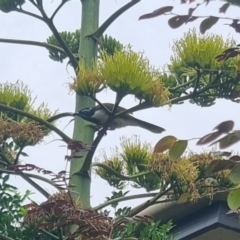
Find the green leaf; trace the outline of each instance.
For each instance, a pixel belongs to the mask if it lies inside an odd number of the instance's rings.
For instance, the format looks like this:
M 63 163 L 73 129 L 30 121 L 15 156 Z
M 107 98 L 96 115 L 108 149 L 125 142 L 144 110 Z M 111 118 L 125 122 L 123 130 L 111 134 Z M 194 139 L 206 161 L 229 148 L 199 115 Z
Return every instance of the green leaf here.
M 224 157 L 228 157 L 232 155 L 232 152 L 224 151 L 225 152 L 217 151 L 219 152 L 214 152 L 211 154 L 215 157 L 220 157 L 218 156 Z
M 26 157 L 30 156 L 26 153 L 24 152 L 21 152 L 21 155 Z
M 214 173 L 225 170 L 234 168 L 237 163 L 233 161 L 227 160 L 214 160 L 207 166 L 206 171 L 206 175 L 208 176 L 212 174 L 213 173 Z
M 218 130 L 218 132 L 223 133 L 229 133 L 231 130 L 232 132 L 232 130 L 234 126 L 234 122 L 231 120 L 227 120 L 229 121 L 225 121 L 217 125 L 213 130 Z
M 228 196 L 227 201 L 228 205 L 231 210 L 238 210 L 236 209 L 240 208 L 240 189 L 233 189 L 235 190 L 231 190 Z
M 14 11 L 17 7 L 22 6 L 25 2 L 25 0 L 0 0 L 0 10 L 6 13 L 11 12 L 9 11 Z
M 161 153 L 165 151 L 170 149 L 174 144 L 176 142 L 177 138 L 173 136 L 166 136 L 164 137 L 158 141 L 154 148 L 154 153 Z
M 169 151 L 169 156 L 170 160 L 174 161 L 179 159 L 186 149 L 188 144 L 188 141 L 186 140 L 180 140 L 176 142 L 175 142 L 171 149 Z
M 224 137 L 214 142 L 209 146 L 211 146 L 215 144 L 219 143 L 219 148 L 222 149 L 229 147 L 234 144 L 238 142 L 239 140 L 240 142 L 240 130 L 236 130 L 238 131 L 235 131 L 231 133 L 230 133 Z
M 145 14 L 139 17 L 139 20 L 153 18 L 164 14 L 168 12 L 171 12 L 173 8 L 173 6 L 164 6 L 166 7 L 162 7 L 156 10 L 151 13 L 147 14 Z
M 5 185 L 5 183 L 9 180 L 10 176 L 9 174 L 8 174 L 4 176 L 3 179 L 3 185 Z
M 70 228 L 70 233 L 73 234 L 79 229 L 79 226 L 76 224 L 72 224 Z
M 230 5 L 229 3 L 226 3 L 222 5 L 219 10 L 219 13 L 226 13 L 226 12 Z
M 218 137 L 222 134 L 218 132 L 214 132 L 209 134 L 208 134 L 199 139 L 199 142 L 198 140 L 197 145 L 201 145 L 209 143 L 213 141 L 218 138 Z
M 237 164 L 231 171 L 229 175 L 230 180 L 235 184 L 239 184 L 240 182 L 240 164 Z
M 220 18 L 216 17 L 211 16 L 211 17 L 205 19 L 201 22 L 200 27 L 200 32 L 203 34 L 215 24 L 216 24 L 219 19 Z
M 181 16 L 177 16 L 173 17 L 168 20 L 168 23 L 171 28 L 175 29 L 179 27 L 185 23 L 186 23 L 189 18 L 189 16 L 187 15 L 183 15 Z
M 179 198 L 177 202 L 179 204 L 185 203 L 186 202 L 191 198 L 191 194 L 189 193 L 183 193 Z
M 240 161 L 240 156 L 236 155 L 235 155 L 231 157 L 230 156 L 229 160 L 236 161 Z
M 128 238 L 124 238 L 124 240 L 138 240 L 138 238 L 132 237 L 126 237 Z

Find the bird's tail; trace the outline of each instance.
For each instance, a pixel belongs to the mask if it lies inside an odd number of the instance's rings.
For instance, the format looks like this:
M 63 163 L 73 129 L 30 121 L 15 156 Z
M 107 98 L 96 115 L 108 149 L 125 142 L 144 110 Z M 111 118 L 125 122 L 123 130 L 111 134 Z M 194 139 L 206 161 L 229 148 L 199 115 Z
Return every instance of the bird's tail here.
M 165 129 L 156 125 L 143 121 L 139 119 L 135 119 L 138 121 L 139 127 L 143 128 L 154 133 L 163 133 L 161 132 L 165 131 Z

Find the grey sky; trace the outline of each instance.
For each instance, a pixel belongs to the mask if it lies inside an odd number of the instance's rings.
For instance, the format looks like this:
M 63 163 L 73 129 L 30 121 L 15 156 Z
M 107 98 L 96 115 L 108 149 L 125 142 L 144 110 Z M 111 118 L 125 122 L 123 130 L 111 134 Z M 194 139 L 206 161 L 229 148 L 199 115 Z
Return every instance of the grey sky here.
M 62 64 L 53 61 L 48 58 L 48 52 L 42 48 L 30 46 L 24 46 L 0 43 L 0 64 L 1 82 L 22 80 L 33 92 L 33 96 L 37 96 L 36 106 L 43 102 L 48 103 L 49 108 L 60 112 L 69 111 L 74 111 L 74 94 L 69 95 L 67 83 L 72 81 L 73 72 L 69 66 L 66 72 L 66 62 Z M 209 132 L 215 126 L 222 121 L 231 119 L 235 121 L 235 129 L 240 129 L 240 106 L 229 101 L 220 100 L 212 108 L 202 108 L 186 103 L 184 105 L 147 110 L 135 113 L 134 116 L 163 127 L 168 131 L 161 135 L 153 134 L 138 128 L 127 128 L 108 133 L 101 143 L 96 154 L 97 157 L 102 149 L 110 153 L 110 149 L 119 146 L 119 139 L 122 135 L 129 137 L 135 134 L 139 135 L 141 139 L 154 145 L 161 137 L 168 135 L 174 135 L 182 140 L 201 136 Z M 175 30 L 171 29 L 167 23 L 168 17 L 159 17 L 154 19 L 138 21 L 139 16 L 152 11 L 162 6 L 176 4 L 181 1 L 157 0 L 143 0 L 119 18 L 106 32 L 124 44 L 131 44 L 136 51 L 144 51 L 146 56 L 150 59 L 151 63 L 157 66 L 162 66 L 168 62 L 171 54 L 171 45 L 174 39 L 179 38 L 190 28 L 199 26 L 199 20 Z M 7 14 L 0 12 L 0 38 L 7 38 L 44 41 L 51 33 L 43 23 L 30 17 L 17 13 Z M 30 147 L 25 150 L 30 156 L 21 160 L 57 172 L 64 170 L 66 163 L 64 159 L 67 150 L 60 141 L 50 142 L 58 137 L 51 134 L 44 142 L 34 148 Z M 75 31 L 80 25 L 80 18 L 81 6 L 80 1 L 70 1 L 59 13 L 55 19 L 55 23 L 59 31 Z M 98 177 L 93 176 L 92 195 L 92 205 L 103 202 L 113 189 Z M 101 0 L 100 24 L 112 13 L 128 1 L 119 1 Z M 210 30 L 214 33 L 221 34 L 225 39 L 229 34 L 238 40 L 238 35 L 221 21 Z M 12 176 L 12 181 L 22 190 L 29 189 L 34 190 L 20 178 Z M 99 98 L 104 102 L 110 102 L 114 100 L 114 95 L 110 91 L 99 94 Z M 217 11 L 216 5 L 214 4 L 207 8 L 203 8 L 199 13 L 204 16 Z M 52 12 L 60 1 L 44 1 L 48 13 Z M 120 104 L 126 107 L 136 104 L 133 97 L 128 97 Z M 45 199 L 38 193 L 31 197 L 39 203 Z M 58 128 L 63 129 L 70 119 L 59 121 Z M 181 5 L 177 12 L 187 12 L 188 5 Z M 193 150 L 199 151 L 203 148 L 197 147 L 193 141 L 189 146 Z M 72 124 L 65 129 L 66 134 L 72 135 Z M 53 188 L 48 185 L 40 183 L 49 191 L 53 192 Z M 230 8 L 229 15 L 235 16 L 234 8 Z M 26 9 L 32 9 L 31 5 L 26 4 Z M 140 201 L 131 201 L 133 205 Z M 132 192 L 140 192 L 133 189 Z M 239 148 L 239 143 L 235 148 Z

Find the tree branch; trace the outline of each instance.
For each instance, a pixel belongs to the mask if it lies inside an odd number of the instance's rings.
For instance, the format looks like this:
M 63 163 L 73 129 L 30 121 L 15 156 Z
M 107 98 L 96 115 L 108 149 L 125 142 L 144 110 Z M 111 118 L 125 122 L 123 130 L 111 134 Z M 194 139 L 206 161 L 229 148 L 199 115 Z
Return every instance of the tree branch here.
M 35 41 L 23 40 L 6 39 L 0 38 L 0 42 L 7 43 L 17 44 L 30 45 L 43 47 L 50 50 L 59 52 L 63 54 L 66 54 L 64 50 L 63 49 L 51 44 L 44 43 Z
M 142 194 L 138 194 L 129 196 L 125 196 L 113 199 L 112 199 L 101 204 L 93 208 L 93 210 L 97 211 L 112 204 L 113 204 L 125 201 L 136 199 L 142 198 L 153 197 L 157 195 L 157 193 L 146 193 Z
M 67 135 L 57 128 L 50 123 L 36 116 L 26 112 L 19 110 L 15 108 L 10 107 L 3 104 L 0 104 L 0 109 L 3 110 L 8 111 L 19 114 L 19 115 L 24 116 L 35 121 L 36 122 L 47 127 L 49 129 L 53 131 L 59 135 L 63 140 L 64 142 L 68 143 L 72 141 L 73 140 L 69 137 Z
M 128 3 L 111 15 L 97 30 L 97 31 L 90 35 L 91 36 L 98 39 L 99 38 L 100 38 L 107 28 L 122 14 L 130 8 L 139 2 L 141 1 L 139 0 L 132 0 L 132 1 Z
M 145 172 L 141 172 L 141 173 L 130 176 L 125 176 L 121 174 L 105 164 L 101 163 L 93 163 L 92 166 L 95 167 L 99 167 L 103 168 L 113 174 L 118 178 L 121 180 L 128 180 L 126 181 L 132 180 L 139 177 L 153 173 L 151 172 L 153 171 Z

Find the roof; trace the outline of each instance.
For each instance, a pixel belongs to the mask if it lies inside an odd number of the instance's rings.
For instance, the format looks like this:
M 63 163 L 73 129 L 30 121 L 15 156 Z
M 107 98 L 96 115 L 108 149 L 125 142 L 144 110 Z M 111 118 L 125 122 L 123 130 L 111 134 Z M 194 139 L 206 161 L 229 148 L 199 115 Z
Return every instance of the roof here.
M 203 198 L 195 202 L 187 202 L 182 204 L 178 204 L 177 201 L 162 203 L 157 204 L 150 207 L 141 212 L 140 215 L 150 215 L 164 223 L 172 220 L 175 226 L 173 229 L 173 233 L 176 234 L 175 240 L 212 240 L 216 239 L 221 240 L 229 239 L 234 240 L 240 240 L 240 223 L 237 215 L 229 214 L 225 214 L 230 210 L 226 202 L 228 193 L 226 192 L 224 193 L 219 193 L 215 195 L 211 202 L 209 198 Z

